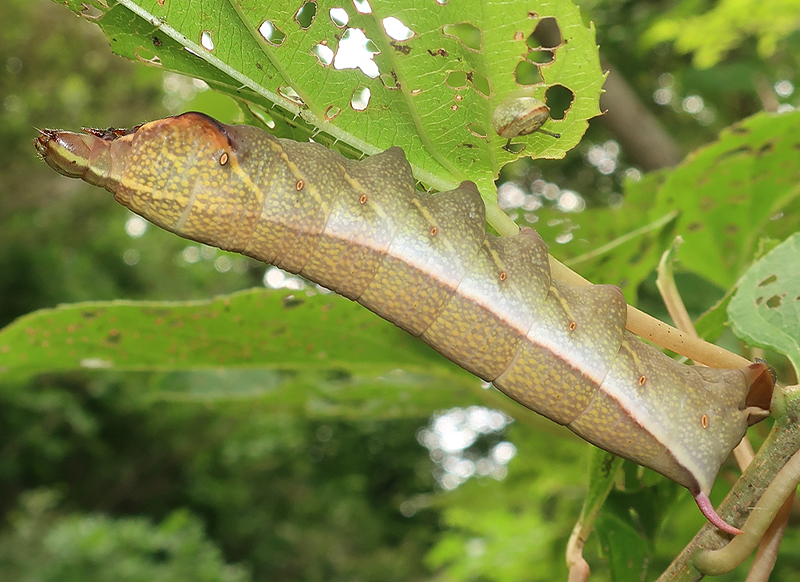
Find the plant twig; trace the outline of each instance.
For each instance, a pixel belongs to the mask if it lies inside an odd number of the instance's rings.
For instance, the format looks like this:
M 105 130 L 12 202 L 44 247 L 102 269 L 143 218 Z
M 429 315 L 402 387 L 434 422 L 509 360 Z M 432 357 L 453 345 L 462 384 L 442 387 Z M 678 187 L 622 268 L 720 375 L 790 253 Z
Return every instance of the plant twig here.
M 706 575 L 719 575 L 730 571 L 741 564 L 753 551 L 775 519 L 778 512 L 785 503 L 787 499 L 800 483 L 800 452 L 796 452 L 776 475 L 761 497 L 747 520 L 742 535 L 738 536 L 722 549 L 704 551 L 698 554 L 694 561 L 697 568 Z
M 735 525 L 741 525 L 750 514 L 753 507 L 784 466 L 800 449 L 800 431 L 798 427 L 800 420 L 800 386 L 784 387 L 773 401 L 773 409 L 776 413 L 776 421 L 769 436 L 746 471 L 719 506 L 718 511 L 723 518 Z M 657 582 L 696 582 L 704 576 L 694 563 L 693 558 L 700 551 L 719 549 L 728 543 L 729 537 L 721 533 L 712 526 L 706 524 L 662 575 Z
M 779 548 L 790 517 L 795 496 L 794 490 L 785 501 L 772 523 L 765 533 L 745 582 L 767 582 L 775 564 Z

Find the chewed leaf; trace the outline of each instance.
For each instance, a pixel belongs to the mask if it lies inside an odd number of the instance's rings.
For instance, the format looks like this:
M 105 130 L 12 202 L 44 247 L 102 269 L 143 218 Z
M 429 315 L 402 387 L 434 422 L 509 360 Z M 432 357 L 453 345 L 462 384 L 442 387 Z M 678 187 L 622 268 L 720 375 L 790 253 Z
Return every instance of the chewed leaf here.
M 577 8 L 568 0 L 497 2 L 493 0 L 465 0 L 457 2 L 431 2 L 425 11 L 412 1 L 360 4 L 321 1 L 301 12 L 282 4 L 242 3 L 214 0 L 198 3 L 122 0 L 108 9 L 98 2 L 92 15 L 111 39 L 113 51 L 128 58 L 200 78 L 231 95 L 271 109 L 270 114 L 316 129 L 369 155 L 396 145 L 404 149 L 417 179 L 438 190 L 450 189 L 466 178 L 476 182 L 485 199 L 495 198 L 494 180 L 503 164 L 521 157 L 560 158 L 580 141 L 590 119 L 600 113 L 598 102 L 603 81 L 593 27 L 584 26 Z M 539 132 L 516 139 L 513 148 L 503 149 L 507 140 L 490 131 L 478 132 L 474 128 L 492 128 L 492 112 L 503 99 L 519 89 L 527 89 L 544 102 L 557 93 L 567 92 L 566 108 L 548 120 L 545 128 L 562 136 L 560 140 Z M 74 12 L 85 13 L 85 3 L 69 2 Z
M 681 262 L 684 268 L 696 273 L 723 288 L 730 287 L 754 258 L 758 237 L 743 235 L 757 230 L 759 236 L 783 239 L 797 230 L 798 220 L 796 189 L 800 173 L 796 158 L 800 141 L 800 111 L 777 114 L 759 113 L 723 131 L 717 141 L 696 151 L 668 176 L 659 190 L 655 204 L 648 200 L 651 216 L 660 216 L 680 206 L 681 213 L 675 225 L 675 233 L 683 237 L 685 244 L 682 250 Z
M 750 344 L 769 348 L 787 355 L 796 372 L 800 371 L 800 234 L 795 234 L 774 249 L 750 268 L 740 280 L 738 290 L 731 301 L 728 312 L 734 330 L 739 337 Z
M 0 334 L 0 379 L 9 380 L 47 371 L 65 371 L 87 369 L 142 370 L 194 370 L 212 367 L 245 368 L 347 368 L 349 372 L 386 373 L 397 368 L 446 372 L 452 367 L 427 348 L 353 303 L 322 295 L 297 297 L 267 290 L 253 290 L 206 301 L 177 303 L 163 302 L 97 302 L 64 306 L 32 313 L 5 327 Z M 352 366 L 354 352 L 358 352 L 359 369 Z M 352 341 L 342 340 L 347 335 Z

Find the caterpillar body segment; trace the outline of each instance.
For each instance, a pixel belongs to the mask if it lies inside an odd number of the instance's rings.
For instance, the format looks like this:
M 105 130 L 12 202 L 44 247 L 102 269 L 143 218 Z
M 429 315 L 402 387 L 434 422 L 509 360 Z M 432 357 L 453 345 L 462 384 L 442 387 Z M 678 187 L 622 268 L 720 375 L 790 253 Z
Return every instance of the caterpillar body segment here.
M 402 150 L 395 147 L 361 161 L 349 160 L 321 145 L 276 138 L 257 127 L 225 125 L 197 112 L 145 124 L 131 131 L 95 131 L 85 134 L 43 130 L 35 144 L 42 157 L 58 172 L 107 188 L 123 206 L 181 237 L 242 253 L 301 275 L 357 302 L 425 341 L 449 359 L 495 386 L 520 404 L 565 426 L 599 447 L 653 469 L 691 490 L 704 514 L 723 530 L 738 533 L 715 514 L 707 498 L 721 465 L 745 433 L 748 425 L 766 416 L 773 381 L 767 366 L 758 362 L 740 370 L 716 370 L 679 364 L 626 331 L 626 304 L 618 288 L 606 285 L 573 287 L 551 279 L 546 246 L 537 233 L 525 228 L 516 236 L 497 237 L 485 232 L 485 208 L 475 185 L 467 180 L 454 190 L 433 194 L 419 192 Z M 761 394 L 753 403 L 747 395 Z

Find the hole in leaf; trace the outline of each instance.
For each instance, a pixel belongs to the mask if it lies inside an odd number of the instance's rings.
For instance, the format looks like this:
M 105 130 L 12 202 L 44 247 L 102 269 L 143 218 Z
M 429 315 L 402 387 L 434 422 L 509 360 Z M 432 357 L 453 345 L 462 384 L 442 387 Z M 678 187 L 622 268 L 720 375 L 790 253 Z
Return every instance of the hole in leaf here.
M 184 45 L 184 50 L 196 57 L 201 58 L 199 54 L 190 48 L 185 46 Z
M 379 78 L 384 86 L 388 89 L 392 90 L 396 90 L 400 88 L 395 74 L 381 74 Z
M 305 30 L 309 28 L 313 23 L 317 13 L 317 6 L 316 2 L 306 1 L 300 8 L 295 15 L 295 21 L 297 22 L 301 29 Z
M 286 38 L 286 34 L 275 26 L 271 21 L 266 20 L 259 26 L 259 32 L 264 39 L 270 44 L 274 46 L 281 46 Z
M 201 33 L 200 45 L 205 49 L 209 51 L 213 50 L 215 45 L 214 44 L 211 31 L 205 30 Z
M 544 83 L 539 70 L 539 67 L 527 61 L 521 61 L 517 66 L 515 70 L 515 78 L 518 84 L 528 86 Z
M 253 103 L 245 102 L 247 108 L 249 112 L 268 128 L 273 129 L 277 126 L 273 118 L 267 110 L 260 106 Z
M 81 9 L 81 16 L 89 20 L 97 20 L 102 17 L 105 13 L 95 6 L 91 6 L 83 2 Z
M 334 54 L 333 50 L 329 48 L 326 44 L 320 43 L 311 47 L 310 50 L 311 54 L 315 56 L 320 64 L 324 66 L 328 66 L 332 63 L 334 58 Z
M 483 96 L 488 98 L 490 94 L 491 90 L 489 82 L 487 78 L 473 71 L 468 74 L 468 78 L 472 81 L 473 86 L 477 92 Z
M 368 105 L 371 95 L 370 88 L 363 86 L 358 86 L 353 93 L 350 102 L 352 108 L 357 111 L 365 111 Z
M 779 278 L 777 276 L 773 274 L 768 277 L 757 284 L 758 287 L 763 287 L 776 282 Z
M 761 157 L 762 156 L 769 153 L 773 150 L 774 146 L 775 145 L 771 142 L 767 142 L 759 148 L 757 152 L 757 156 Z
M 376 45 L 367 37 L 361 29 L 355 28 L 348 28 L 343 35 L 339 43 L 339 46 L 334 59 L 334 68 L 339 70 L 344 69 L 351 69 L 358 68 L 366 75 L 371 78 L 376 78 L 380 74 L 377 66 L 372 57 L 380 52 Z
M 776 309 L 780 307 L 782 302 L 782 296 L 774 295 L 768 299 L 766 303 L 767 307 L 771 309 Z
M 466 72 L 462 71 L 451 71 L 445 80 L 447 86 L 453 89 L 463 88 L 467 86 L 468 82 L 468 76 Z
M 527 60 L 533 63 L 542 64 L 546 64 L 552 62 L 554 58 L 554 55 L 552 51 L 545 49 L 535 49 L 530 51 L 527 56 Z
M 364 14 L 369 14 L 372 12 L 371 7 L 368 0 L 353 0 L 353 4 L 358 12 Z
M 280 86 L 278 89 L 278 93 L 283 97 L 294 104 L 300 106 L 304 106 L 305 104 L 298 94 L 292 87 L 288 86 Z
M 415 33 L 401 21 L 394 17 L 386 17 L 382 22 L 384 29 L 389 37 L 397 41 L 404 41 L 413 37 Z
M 528 45 L 532 48 L 556 48 L 562 44 L 562 39 L 561 32 L 555 18 L 551 17 L 547 17 L 540 20 L 528 40 Z
M 331 20 L 336 27 L 343 28 L 349 23 L 349 17 L 346 11 L 342 8 L 332 8 L 329 13 Z
M 526 144 L 520 143 L 509 143 L 502 148 L 513 154 L 517 154 L 521 152 L 526 148 Z
M 469 23 L 462 23 L 455 25 L 445 25 L 442 30 L 443 35 L 456 38 L 469 49 L 480 52 L 482 43 L 481 33 L 480 29 Z
M 553 85 L 547 89 L 545 94 L 547 106 L 550 108 L 550 118 L 556 120 L 563 120 L 572 104 L 574 99 L 574 95 L 572 91 L 561 85 Z
M 745 156 L 749 157 L 752 153 L 751 147 L 747 145 L 743 145 L 722 153 L 720 154 L 719 159 L 722 160 L 726 159 L 730 157 L 739 156 Z
M 150 50 L 140 46 L 136 49 L 134 53 L 137 59 L 146 64 L 153 66 L 162 66 L 162 62 L 159 56 Z M 185 50 L 189 50 L 188 48 Z
M 337 106 L 331 105 L 326 108 L 324 115 L 325 121 L 331 121 L 337 117 L 341 113 L 342 109 Z
M 479 124 L 475 123 L 471 123 L 467 125 L 467 130 L 477 137 L 485 139 L 488 135 L 487 131 L 484 127 Z

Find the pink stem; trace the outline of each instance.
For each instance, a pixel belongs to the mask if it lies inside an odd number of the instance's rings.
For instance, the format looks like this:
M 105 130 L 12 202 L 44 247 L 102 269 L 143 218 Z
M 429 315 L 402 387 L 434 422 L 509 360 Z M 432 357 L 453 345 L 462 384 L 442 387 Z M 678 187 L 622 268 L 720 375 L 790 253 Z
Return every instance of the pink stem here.
M 743 532 L 739 529 L 726 523 L 716 512 L 712 505 L 708 497 L 705 493 L 701 492 L 694 495 L 694 498 L 701 512 L 712 525 L 725 532 L 735 535 L 741 535 Z

